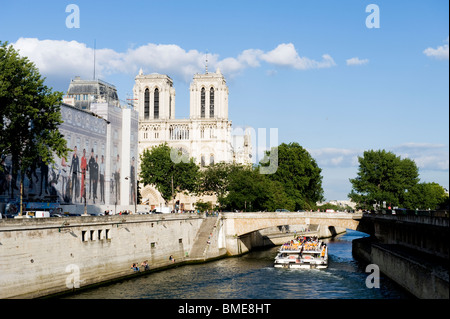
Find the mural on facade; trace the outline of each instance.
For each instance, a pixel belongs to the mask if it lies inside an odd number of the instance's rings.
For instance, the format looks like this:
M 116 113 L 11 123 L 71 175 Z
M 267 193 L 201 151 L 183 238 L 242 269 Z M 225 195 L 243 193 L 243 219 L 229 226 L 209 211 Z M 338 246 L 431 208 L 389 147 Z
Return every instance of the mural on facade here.
M 36 167 L 25 172 L 23 187 L 23 202 L 58 202 L 62 204 L 89 204 L 106 205 L 135 204 L 136 196 L 137 120 L 137 114 L 133 114 L 130 122 L 131 134 L 127 137 L 126 150 L 122 150 L 122 110 L 118 108 L 106 108 L 108 115 L 108 121 L 92 113 L 67 106 L 62 106 L 61 111 L 63 122 L 59 129 L 66 139 L 68 148 L 71 150 L 66 158 L 56 158 L 53 164 L 47 165 L 41 160 Z M 0 202 L 7 203 L 18 203 L 20 195 L 20 172 L 14 177 L 11 156 L 2 156 L 0 164 Z M 126 193 L 121 203 L 121 186 L 123 182 Z M 121 166 L 123 157 L 129 165 Z

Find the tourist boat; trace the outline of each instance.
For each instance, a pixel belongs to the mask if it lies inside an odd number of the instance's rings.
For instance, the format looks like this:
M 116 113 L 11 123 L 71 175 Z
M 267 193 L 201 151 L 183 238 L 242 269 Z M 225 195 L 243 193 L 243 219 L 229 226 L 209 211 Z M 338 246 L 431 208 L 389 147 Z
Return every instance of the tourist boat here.
M 280 248 L 274 262 L 274 267 L 279 268 L 293 268 L 316 269 L 323 269 L 328 267 L 328 248 L 326 244 L 312 237 L 302 237 L 284 244 Z

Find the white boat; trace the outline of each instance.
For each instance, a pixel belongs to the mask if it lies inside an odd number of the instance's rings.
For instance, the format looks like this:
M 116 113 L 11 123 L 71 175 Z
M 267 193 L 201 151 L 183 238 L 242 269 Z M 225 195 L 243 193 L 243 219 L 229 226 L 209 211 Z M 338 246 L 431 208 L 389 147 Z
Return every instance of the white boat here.
M 283 244 L 279 250 L 274 262 L 274 267 L 279 268 L 293 268 L 316 269 L 323 269 L 328 267 L 328 248 L 326 244 L 320 241 L 310 237 L 302 237 L 302 239 L 294 240 L 288 243 Z

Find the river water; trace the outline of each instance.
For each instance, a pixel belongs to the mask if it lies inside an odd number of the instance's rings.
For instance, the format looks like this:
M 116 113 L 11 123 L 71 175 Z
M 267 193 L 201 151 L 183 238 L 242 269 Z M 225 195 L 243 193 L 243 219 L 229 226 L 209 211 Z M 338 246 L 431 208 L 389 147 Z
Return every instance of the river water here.
M 240 257 L 227 258 L 203 264 L 186 265 L 154 273 L 75 294 L 68 298 L 95 299 L 409 299 L 408 295 L 387 278 L 381 275 L 379 288 L 367 288 L 366 279 L 372 272 L 365 272 L 365 268 L 352 257 L 352 240 L 365 235 L 348 229 L 348 233 L 326 240 L 329 248 L 329 264 L 327 269 L 318 270 L 290 269 L 273 268 L 273 261 L 278 247 L 252 252 Z

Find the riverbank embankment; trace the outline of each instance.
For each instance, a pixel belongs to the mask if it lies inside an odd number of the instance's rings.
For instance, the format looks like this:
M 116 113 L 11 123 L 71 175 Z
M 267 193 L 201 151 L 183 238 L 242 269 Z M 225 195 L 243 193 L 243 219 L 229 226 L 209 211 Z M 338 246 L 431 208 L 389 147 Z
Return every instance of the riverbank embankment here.
M 414 296 L 421 299 L 449 299 L 449 278 L 448 267 L 443 266 L 445 263 L 441 258 L 406 247 L 400 245 L 390 244 L 383 244 L 369 237 L 353 240 L 352 245 L 352 251 L 354 258 L 366 264 L 376 264 L 382 273 L 398 284 Z
M 318 225 L 286 225 L 260 230 L 232 240 L 246 249 L 234 254 L 227 246 L 228 238 L 234 236 L 226 233 L 225 219 L 220 216 L 209 216 L 194 214 L 152 214 L 143 215 L 82 216 L 57 218 L 10 219 L 0 222 L 0 298 L 37 298 L 79 290 L 181 265 L 208 261 L 226 257 L 240 255 L 258 247 L 279 245 L 293 238 L 294 234 L 304 234 L 321 236 Z

